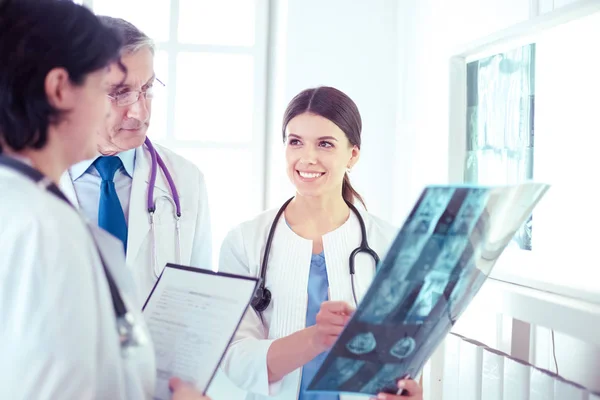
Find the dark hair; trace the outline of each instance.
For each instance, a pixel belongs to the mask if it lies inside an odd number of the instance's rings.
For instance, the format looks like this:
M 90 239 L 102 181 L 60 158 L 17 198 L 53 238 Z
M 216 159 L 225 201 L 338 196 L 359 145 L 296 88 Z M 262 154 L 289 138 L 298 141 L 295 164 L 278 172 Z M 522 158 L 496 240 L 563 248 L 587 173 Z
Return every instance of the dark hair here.
M 294 117 L 306 113 L 317 115 L 327 119 L 339 127 L 345 134 L 351 145 L 356 146 L 360 149 L 361 141 L 362 120 L 358 108 L 351 98 L 341 91 L 332 87 L 323 86 L 304 90 L 293 98 L 287 107 L 284 113 L 282 128 L 283 140 L 287 140 L 285 131 L 288 124 Z M 352 186 L 348 175 L 346 172 L 342 186 L 342 195 L 345 200 L 353 204 L 356 199 L 366 208 L 365 202 L 358 192 Z
M 77 85 L 83 84 L 88 74 L 101 69 L 118 60 L 121 43 L 118 33 L 103 25 L 97 17 L 87 8 L 66 0 L 5 0 L 0 6 L 0 77 L 0 142 L 17 151 L 27 148 L 39 149 L 44 147 L 47 141 L 48 126 L 58 122 L 63 115 L 61 111 L 49 104 L 45 90 L 45 80 L 49 72 L 55 68 L 63 68 L 68 72 L 70 81 Z

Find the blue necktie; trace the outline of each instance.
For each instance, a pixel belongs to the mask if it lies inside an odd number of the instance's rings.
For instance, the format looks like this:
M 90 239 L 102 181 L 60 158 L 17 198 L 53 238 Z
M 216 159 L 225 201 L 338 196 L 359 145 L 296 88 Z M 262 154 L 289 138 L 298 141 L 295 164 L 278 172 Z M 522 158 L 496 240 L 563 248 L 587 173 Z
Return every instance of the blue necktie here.
M 100 195 L 98 219 L 98 225 L 122 241 L 125 252 L 127 247 L 127 225 L 123 210 L 120 203 L 113 179 L 116 172 L 122 165 L 121 159 L 116 156 L 103 156 L 96 159 L 94 165 L 98 171 L 102 179 L 100 190 Z

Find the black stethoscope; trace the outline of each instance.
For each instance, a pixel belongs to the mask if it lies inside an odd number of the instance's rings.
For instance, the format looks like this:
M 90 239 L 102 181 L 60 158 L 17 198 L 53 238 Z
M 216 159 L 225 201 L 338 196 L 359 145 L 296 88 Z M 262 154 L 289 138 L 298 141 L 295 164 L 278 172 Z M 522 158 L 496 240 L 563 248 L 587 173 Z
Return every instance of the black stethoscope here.
M 121 349 L 125 351 L 132 347 L 138 346 L 145 343 L 145 339 L 142 334 L 137 328 L 135 319 L 132 313 L 128 310 L 116 284 L 94 239 L 106 277 L 110 292 L 117 323 L 117 329 L 120 341 Z M 55 184 L 47 177 L 37 170 L 22 162 L 14 158 L 0 155 L 0 164 L 13 170 L 20 173 L 34 182 L 43 189 L 46 190 L 73 207 L 71 203 Z
M 270 304 L 272 296 L 271 291 L 265 287 L 267 264 L 271 246 L 277 224 L 281 216 L 288 205 L 292 201 L 294 196 L 285 202 L 278 211 L 270 228 L 261 265 L 259 286 L 252 300 L 251 305 L 258 313 L 262 313 Z M 356 293 L 354 280 L 355 268 L 355 259 L 356 255 L 362 252 L 370 255 L 374 259 L 376 267 L 380 260 L 378 255 L 373 249 L 369 247 L 367 239 L 366 228 L 364 221 L 358 210 L 350 202 L 346 201 L 347 205 L 356 216 L 359 222 L 361 231 L 361 242 L 359 246 L 350 253 L 349 260 L 349 271 L 351 276 L 352 292 L 355 304 L 358 304 Z

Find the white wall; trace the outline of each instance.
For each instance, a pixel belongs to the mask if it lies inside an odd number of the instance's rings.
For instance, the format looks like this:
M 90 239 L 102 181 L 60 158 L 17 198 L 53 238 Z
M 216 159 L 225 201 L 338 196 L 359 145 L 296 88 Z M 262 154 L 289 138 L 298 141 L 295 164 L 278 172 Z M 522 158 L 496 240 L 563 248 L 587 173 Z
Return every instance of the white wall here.
M 445 183 L 448 179 L 448 115 L 449 57 L 462 51 L 467 45 L 488 35 L 533 17 L 538 12 L 547 12 L 575 1 L 541 1 L 509 0 L 406 0 L 399 3 L 398 12 L 399 30 L 398 53 L 399 74 L 398 87 L 399 92 L 398 131 L 396 141 L 396 153 L 395 174 L 398 184 L 395 195 L 394 219 L 401 220 L 424 185 L 431 183 Z M 557 359 L 561 375 L 600 391 L 600 375 L 598 371 L 599 349 L 573 338 L 557 333 L 555 338 Z M 533 326 L 533 347 L 530 361 L 543 368 L 554 370 L 554 361 L 549 344 L 550 330 Z M 478 331 L 472 334 L 483 339 L 494 335 L 496 328 L 482 325 L 494 323 L 496 316 L 492 315 L 464 315 L 473 319 L 473 326 L 479 325 Z M 465 328 L 468 324 L 463 324 L 461 333 L 466 334 Z
M 394 203 L 391 186 L 396 182 L 393 172 L 393 153 L 395 142 L 397 102 L 397 54 L 396 14 L 397 0 L 372 0 L 366 1 L 350 0 L 274 0 L 276 19 L 272 40 L 274 45 L 271 52 L 270 97 L 269 134 L 270 146 L 267 207 L 277 207 L 293 193 L 285 173 L 281 132 L 281 120 L 285 107 L 292 97 L 304 89 L 320 85 L 334 86 L 348 94 L 357 104 L 363 120 L 361 159 L 350 175 L 353 184 L 366 200 L 369 210 L 383 218 L 392 218 Z
M 452 1 L 434 0 L 407 0 L 399 2 L 398 17 L 401 33 L 399 40 L 399 90 L 401 94 L 399 100 L 399 130 L 397 136 L 397 152 L 395 170 L 400 182 L 396 200 L 395 219 L 402 220 L 424 185 L 431 183 L 446 183 L 448 158 L 448 95 L 449 57 L 462 46 L 474 40 L 518 22 L 525 20 L 529 17 L 529 3 L 524 0 L 456 0 Z
M 284 150 L 281 135 L 281 121 L 285 107 L 292 97 L 306 88 L 322 85 L 334 86 L 348 94 L 357 104 L 363 120 L 362 149 L 360 161 L 350 174 L 353 185 L 364 197 L 370 211 L 384 218 L 392 218 L 394 203 L 392 188 L 394 184 L 393 161 L 395 142 L 397 103 L 397 67 L 396 0 L 390 0 L 272 0 L 271 5 L 268 86 L 268 112 L 267 127 L 268 139 L 266 204 L 268 208 L 277 207 L 295 193 L 285 173 Z M 243 391 L 234 387 L 220 372 L 208 393 L 213 400 L 243 399 Z

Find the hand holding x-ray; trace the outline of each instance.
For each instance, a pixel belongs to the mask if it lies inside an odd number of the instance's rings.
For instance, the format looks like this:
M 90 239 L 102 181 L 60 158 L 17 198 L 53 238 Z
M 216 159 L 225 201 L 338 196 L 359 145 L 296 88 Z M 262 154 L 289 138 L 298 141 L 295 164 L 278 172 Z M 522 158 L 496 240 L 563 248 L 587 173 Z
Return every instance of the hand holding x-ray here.
M 429 185 L 423 192 L 389 250 L 378 266 L 377 273 L 357 309 L 333 346 L 309 385 L 307 392 L 378 394 L 385 391 L 390 399 L 398 396 L 397 379 L 418 376 L 425 363 L 482 286 L 497 260 L 516 232 L 548 189 L 548 184 L 524 183 L 519 185 L 490 187 L 459 185 Z
M 313 337 L 312 342 L 315 347 L 321 352 L 327 351 L 336 341 L 353 314 L 354 310 L 348 303 L 339 301 L 326 301 L 321 304 L 320 310 L 316 317 L 316 324 L 313 328 Z

